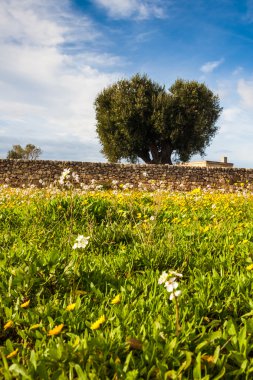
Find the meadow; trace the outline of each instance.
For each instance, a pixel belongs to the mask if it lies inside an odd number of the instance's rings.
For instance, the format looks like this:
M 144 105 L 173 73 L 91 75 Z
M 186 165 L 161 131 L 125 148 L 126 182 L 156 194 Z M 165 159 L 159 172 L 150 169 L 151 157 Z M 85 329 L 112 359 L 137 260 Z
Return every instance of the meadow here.
M 174 193 L 163 190 L 151 192 L 132 190 L 74 190 L 70 188 L 15 189 L 0 187 L 0 379 L 128 379 L 251 379 L 253 373 L 253 194 L 243 190 L 230 194 L 196 189 L 187 193 Z

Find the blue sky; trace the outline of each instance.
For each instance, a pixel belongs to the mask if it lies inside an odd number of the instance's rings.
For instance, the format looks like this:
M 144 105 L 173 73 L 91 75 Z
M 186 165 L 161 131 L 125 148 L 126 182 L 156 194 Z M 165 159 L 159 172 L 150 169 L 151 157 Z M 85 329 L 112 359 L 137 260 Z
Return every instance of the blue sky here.
M 40 146 L 43 151 L 41 158 L 46 159 L 88 161 L 106 161 L 100 152 L 101 148 L 95 129 L 95 115 L 93 103 L 98 93 L 105 87 L 119 79 L 127 78 L 136 73 L 144 73 L 167 88 L 178 78 L 203 82 L 215 93 L 219 95 L 223 112 L 218 121 L 219 131 L 206 152 L 206 160 L 219 160 L 224 155 L 238 167 L 253 168 L 253 0 L 91 0 L 0 0 L 0 157 L 4 158 L 14 143 L 23 145 L 30 143 Z

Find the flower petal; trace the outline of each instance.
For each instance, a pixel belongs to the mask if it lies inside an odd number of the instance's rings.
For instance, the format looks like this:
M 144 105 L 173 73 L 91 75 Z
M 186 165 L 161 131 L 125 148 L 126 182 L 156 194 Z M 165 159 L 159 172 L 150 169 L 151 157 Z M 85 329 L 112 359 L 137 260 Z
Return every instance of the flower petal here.
M 55 326 L 51 331 L 50 329 L 47 335 L 49 335 L 47 336 L 57 335 L 61 332 L 64 326 L 64 324 L 62 324 Z
M 27 301 L 21 304 L 20 307 L 23 308 L 27 308 L 29 305 L 30 304 L 30 300 L 27 300 Z
M 10 359 L 16 356 L 19 350 L 18 347 L 17 349 L 13 351 L 5 357 L 8 359 Z
M 6 330 L 12 327 L 13 326 L 13 322 L 14 321 L 10 320 L 4 325 L 4 330 Z
M 119 294 L 117 295 L 112 299 L 111 304 L 119 304 L 121 300 L 121 295 Z
M 160 285 L 166 282 L 166 281 L 168 277 L 168 275 L 164 270 L 158 280 L 158 284 L 160 284 Z
M 175 298 L 176 298 L 181 295 L 182 292 L 179 290 L 176 291 L 171 293 L 169 299 L 172 300 Z
M 76 303 L 71 303 L 73 304 L 69 304 L 66 308 L 67 311 L 73 311 L 75 309 L 76 305 Z
M 98 320 L 91 324 L 90 328 L 93 330 L 95 330 L 99 328 L 100 328 L 101 324 L 105 322 L 106 319 L 104 315 L 102 315 Z

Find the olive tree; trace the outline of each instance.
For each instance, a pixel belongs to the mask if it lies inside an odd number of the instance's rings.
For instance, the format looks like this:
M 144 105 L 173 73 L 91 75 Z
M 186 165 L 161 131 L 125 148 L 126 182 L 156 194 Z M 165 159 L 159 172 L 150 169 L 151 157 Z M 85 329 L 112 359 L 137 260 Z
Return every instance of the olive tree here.
M 205 149 L 210 143 L 218 129 L 215 124 L 222 110 L 219 104 L 219 99 L 205 84 L 194 81 L 186 81 L 179 79 L 166 91 L 164 87 L 144 76 L 138 74 L 127 80 L 121 80 L 104 89 L 97 97 L 95 101 L 96 118 L 97 122 L 96 128 L 102 147 L 102 152 L 110 162 L 117 162 L 122 159 L 126 159 L 131 162 L 136 162 L 140 157 L 145 163 L 164 164 L 172 164 L 172 155 L 176 155 L 183 162 L 188 161 L 191 156 L 198 153 L 203 156 Z

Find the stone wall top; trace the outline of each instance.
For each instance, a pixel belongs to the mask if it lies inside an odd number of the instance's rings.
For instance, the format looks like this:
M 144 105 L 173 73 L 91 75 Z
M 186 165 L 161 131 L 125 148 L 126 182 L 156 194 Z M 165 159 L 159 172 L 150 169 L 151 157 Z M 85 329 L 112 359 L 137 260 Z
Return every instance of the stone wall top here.
M 58 181 L 63 170 L 68 168 L 73 172 L 78 174 L 81 183 L 88 185 L 92 183 L 109 186 L 113 181 L 124 185 L 128 184 L 134 187 L 139 187 L 141 183 L 145 187 L 153 189 L 161 186 L 174 190 L 190 190 L 197 187 L 203 187 L 220 188 L 240 183 L 248 187 L 253 186 L 253 169 L 217 167 L 199 167 L 175 165 L 125 164 L 100 163 L 73 161 L 30 160 L 14 160 L 0 159 L 0 184 L 8 185 L 13 187 L 49 185 Z

